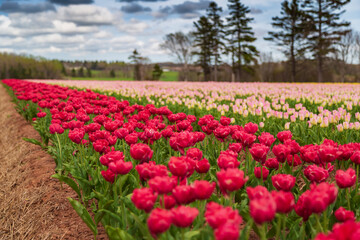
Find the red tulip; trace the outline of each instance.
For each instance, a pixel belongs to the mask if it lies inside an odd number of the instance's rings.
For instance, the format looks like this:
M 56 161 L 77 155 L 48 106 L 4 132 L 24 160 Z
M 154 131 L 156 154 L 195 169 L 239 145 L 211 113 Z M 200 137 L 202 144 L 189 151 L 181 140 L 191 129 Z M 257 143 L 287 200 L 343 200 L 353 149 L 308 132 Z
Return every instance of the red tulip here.
M 292 134 L 291 131 L 281 131 L 283 132 L 279 132 L 277 135 L 277 139 L 278 138 L 280 142 L 284 143 L 287 140 L 292 138 Z
M 256 178 L 266 180 L 269 174 L 269 170 L 265 167 L 255 167 L 254 170 L 254 174 Z
M 249 150 L 250 154 L 251 154 L 255 161 L 262 163 L 262 164 L 266 162 L 265 161 L 267 156 L 268 150 L 269 152 L 269 147 L 266 146 L 261 144 L 253 144 L 253 145 Z
M 276 210 L 276 203 L 272 197 L 268 198 L 262 198 L 251 200 L 249 205 L 249 209 L 251 217 L 254 219 L 254 222 L 261 225 L 265 222 L 271 221 L 275 216 Z
M 296 179 L 294 176 L 285 174 L 278 174 L 273 176 L 272 177 L 272 182 L 274 187 L 279 191 L 281 190 L 287 192 L 292 191 L 290 190 L 294 187 Z
M 164 232 L 168 230 L 170 227 L 172 223 L 172 217 L 173 215 L 171 211 L 157 208 L 151 212 L 147 222 L 148 227 L 151 233 L 156 235 Z
M 189 148 L 186 153 L 186 156 L 193 159 L 198 161 L 202 159 L 203 154 L 202 151 L 197 148 Z
M 360 164 L 360 151 L 355 151 L 350 158 L 350 160 L 354 163 L 358 165 Z
M 138 160 L 141 162 L 147 162 L 152 159 L 153 153 L 153 152 L 150 147 L 146 144 L 141 143 L 137 143 L 130 146 L 130 154 L 133 159 Z
M 267 159 L 264 165 L 269 169 L 278 169 L 279 167 L 279 163 L 276 158 L 271 158 Z
M 218 183 L 221 190 L 225 192 L 230 190 L 230 192 L 235 191 L 239 189 L 245 184 L 249 177 L 245 177 L 244 172 L 240 170 L 234 168 L 230 168 L 226 170 L 223 169 L 219 172 L 217 174 Z
M 157 193 L 153 193 L 153 191 L 149 188 L 143 188 L 139 189 L 134 189 L 131 199 L 134 204 L 136 207 L 137 208 L 143 210 L 148 213 L 149 212 L 150 212 L 154 205 L 157 199 Z
M 274 136 L 267 132 L 263 132 L 258 138 L 259 142 L 264 145 L 269 147 L 274 143 L 276 139 L 275 140 Z
M 270 194 L 266 187 L 259 185 L 255 187 L 247 187 L 246 190 L 247 193 L 250 200 L 250 201 L 255 199 L 268 198 L 270 197 Z
M 281 144 L 273 146 L 273 147 L 272 151 L 276 157 L 276 158 L 278 161 L 279 162 L 284 163 L 286 159 L 286 157 L 290 154 L 291 150 L 288 146 Z
M 271 194 L 273 198 L 276 203 L 276 212 L 285 214 L 290 212 L 294 207 L 295 206 L 295 202 L 293 194 L 290 192 L 285 192 L 281 191 L 277 192 L 276 191 L 272 191 Z
M 239 225 L 230 223 L 226 223 L 216 229 L 214 233 L 215 237 L 216 240 L 237 240 L 239 237 L 239 231 L 240 233 Z
M 233 210 L 232 208 L 228 207 L 224 207 L 214 202 L 209 202 L 206 206 L 205 218 L 208 224 L 214 229 L 216 229 L 226 224 L 240 225 L 242 223 L 242 219 L 237 210 Z
M 210 198 L 214 191 L 216 186 L 216 183 L 214 182 L 211 183 L 207 181 L 203 180 L 195 180 L 192 185 L 193 191 L 195 195 L 196 199 L 200 200 L 204 200 Z
M 187 185 L 177 185 L 172 191 L 172 193 L 178 204 L 188 204 L 194 201 L 195 201 L 195 197 L 194 190 L 191 186 Z
M 249 134 L 253 134 L 257 132 L 258 130 L 258 125 L 254 123 L 250 122 L 246 124 L 245 123 L 244 130 Z
M 217 160 L 217 161 L 219 168 L 224 169 L 233 168 L 237 168 L 240 164 L 240 163 L 235 156 L 228 154 L 220 154 Z
M 343 209 L 345 208 L 341 207 L 340 208 L 336 210 L 334 214 L 337 220 L 341 222 L 351 221 L 355 221 L 355 216 L 354 212 L 353 212 L 349 210 Z
M 105 171 L 103 171 L 105 170 L 101 171 L 101 174 L 107 182 L 109 182 L 113 183 L 115 179 L 115 174 L 111 171 L 109 169 Z
M 118 174 L 124 175 L 130 172 L 130 171 L 133 167 L 132 163 L 131 162 L 127 162 L 120 160 L 118 161 L 114 161 L 109 163 L 109 168 L 113 173 Z
M 350 168 L 349 168 L 345 171 L 341 170 L 337 170 L 336 173 L 335 177 L 337 185 L 340 187 L 338 188 L 346 188 L 351 187 L 354 185 L 355 185 L 357 179 L 356 174 L 354 169 Z
M 329 176 L 329 175 L 328 171 L 323 168 L 319 167 L 315 165 L 309 165 L 304 171 L 304 176 L 305 174 L 306 178 L 312 182 L 320 183 L 321 182 L 325 181 Z
M 165 194 L 171 192 L 176 185 L 176 180 L 167 176 L 156 176 L 148 181 L 148 183 L 151 189 L 156 192 L 160 194 Z
M 175 176 L 181 177 L 185 177 L 187 175 L 189 168 L 188 163 L 184 158 L 180 157 L 171 157 L 169 162 L 168 165 L 170 172 Z
M 188 207 L 184 206 L 180 206 L 171 210 L 173 215 L 173 223 L 175 226 L 185 228 L 191 226 L 192 223 L 199 213 L 198 209 L 196 208 Z
M 207 159 L 205 159 L 205 158 L 201 160 L 196 162 L 195 169 L 197 172 L 201 174 L 202 173 L 207 173 L 209 171 L 210 167 L 210 165 Z

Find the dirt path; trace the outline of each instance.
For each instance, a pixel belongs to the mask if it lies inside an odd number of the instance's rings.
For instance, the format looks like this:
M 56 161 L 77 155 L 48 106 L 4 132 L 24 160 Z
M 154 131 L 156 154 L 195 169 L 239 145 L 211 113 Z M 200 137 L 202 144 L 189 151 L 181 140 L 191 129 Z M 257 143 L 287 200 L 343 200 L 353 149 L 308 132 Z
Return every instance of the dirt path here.
M 0 84 L 0 240 L 24 239 L 28 240 L 33 239 L 92 239 L 92 233 L 72 208 L 66 197 L 76 198 L 76 194 L 69 188 L 65 184 L 63 189 L 60 189 L 60 184 L 57 180 L 50 178 L 54 172 L 55 164 L 53 159 L 45 152 L 40 147 L 24 141 L 21 139 L 24 137 L 40 140 L 38 133 L 15 110 L 12 102 L 4 87 Z M 103 232 L 98 239 L 105 239 Z

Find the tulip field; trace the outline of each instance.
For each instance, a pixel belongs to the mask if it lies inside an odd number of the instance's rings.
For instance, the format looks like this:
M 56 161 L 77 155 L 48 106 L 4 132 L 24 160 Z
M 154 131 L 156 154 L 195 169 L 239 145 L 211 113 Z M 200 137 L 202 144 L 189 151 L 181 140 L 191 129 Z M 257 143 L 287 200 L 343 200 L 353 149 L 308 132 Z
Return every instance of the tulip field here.
M 1 81 L 15 102 L 17 111 L 39 132 L 42 140 L 25 139 L 40 146 L 52 155 L 56 163 L 53 177 L 70 186 L 77 193 L 77 198 L 69 198 L 72 207 L 91 230 L 96 238 L 100 228 L 104 228 L 109 239 L 182 239 L 216 239 L 221 240 L 244 239 L 301 239 L 331 240 L 360 239 L 360 194 L 358 181 L 360 160 L 360 85 L 350 84 L 305 84 L 247 83 L 131 82 L 25 80 L 8 79 Z

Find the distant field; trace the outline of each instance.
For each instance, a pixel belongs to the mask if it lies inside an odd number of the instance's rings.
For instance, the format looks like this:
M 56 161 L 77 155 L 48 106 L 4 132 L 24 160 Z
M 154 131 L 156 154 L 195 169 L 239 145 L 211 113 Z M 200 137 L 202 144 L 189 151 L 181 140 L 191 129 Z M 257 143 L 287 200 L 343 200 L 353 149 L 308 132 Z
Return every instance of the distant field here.
M 92 80 L 111 81 L 131 81 L 135 80 L 133 78 L 121 77 L 120 76 L 122 75 L 121 72 L 116 72 L 116 76 L 115 78 L 109 77 L 105 77 L 101 76 L 100 71 L 93 70 L 92 73 L 92 77 L 70 77 L 69 75 L 68 79 L 73 80 Z M 161 81 L 177 81 L 179 72 L 169 71 L 171 72 L 164 72 L 161 77 L 160 80 Z

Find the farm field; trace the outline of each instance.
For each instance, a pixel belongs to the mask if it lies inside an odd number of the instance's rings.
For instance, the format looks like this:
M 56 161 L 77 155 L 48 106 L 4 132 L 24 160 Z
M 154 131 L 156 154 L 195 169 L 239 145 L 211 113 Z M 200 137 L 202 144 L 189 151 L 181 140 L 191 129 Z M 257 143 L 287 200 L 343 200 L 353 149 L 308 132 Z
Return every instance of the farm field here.
M 73 194 L 68 199 L 74 210 L 93 233 L 94 239 L 104 228 L 108 239 L 338 239 L 357 239 L 359 235 L 360 202 L 358 181 L 360 158 L 360 85 L 354 84 L 215 83 L 177 82 L 94 81 L 36 80 L 27 81 L 11 79 L 1 81 L 16 104 L 16 110 L 40 133 L 41 139 L 25 139 L 51 153 L 56 165 L 53 177 L 73 189 Z

